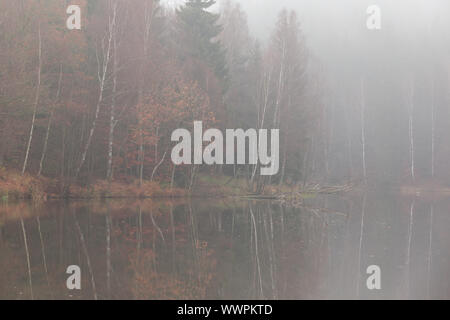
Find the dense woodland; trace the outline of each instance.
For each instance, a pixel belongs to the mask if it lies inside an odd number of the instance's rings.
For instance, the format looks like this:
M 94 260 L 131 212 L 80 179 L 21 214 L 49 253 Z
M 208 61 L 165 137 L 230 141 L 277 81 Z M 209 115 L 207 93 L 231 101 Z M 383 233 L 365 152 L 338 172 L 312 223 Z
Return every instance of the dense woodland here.
M 277 177 L 271 178 L 278 183 L 305 176 L 305 166 L 308 156 L 308 134 L 317 127 L 322 113 L 318 84 L 312 81 L 308 71 L 308 54 L 296 14 L 285 10 L 281 12 L 269 44 L 264 47 L 249 34 L 246 17 L 240 6 L 230 1 L 221 3 L 219 14 L 208 11 L 215 1 L 188 1 L 185 6 L 171 10 L 152 0 L 125 1 L 115 0 L 84 1 L 82 5 L 82 30 L 68 30 L 65 25 L 67 3 L 63 1 L 29 1 L 1 2 L 1 49 L 0 99 L 1 127 L 0 165 L 24 173 L 86 183 L 96 179 L 169 181 L 186 188 L 195 183 L 195 175 L 202 171 L 211 174 L 225 174 L 231 176 L 254 176 L 257 168 L 229 166 L 206 168 L 191 166 L 174 167 L 170 160 L 171 132 L 178 128 L 192 128 L 193 121 L 200 120 L 216 128 L 281 128 L 280 141 L 280 170 Z
M 437 61 L 432 69 L 411 70 L 398 65 L 393 68 L 391 61 L 373 58 L 372 69 L 346 70 L 347 59 L 336 52 L 334 73 L 324 71 L 324 66 L 308 49 L 308 41 L 295 11 L 282 10 L 267 41 L 261 43 L 250 34 L 246 15 L 239 5 L 231 1 L 191 0 L 174 10 L 154 0 L 79 0 L 82 10 L 82 30 L 67 30 L 66 25 L 68 1 L 21 0 L 0 2 L 0 168 L 17 171 L 23 175 L 44 176 L 60 182 L 87 185 L 98 180 L 141 183 L 154 181 L 191 189 L 199 174 L 246 178 L 257 192 L 266 184 L 338 183 L 384 179 L 409 183 L 439 177 L 445 180 L 448 175 L 444 167 L 450 155 L 450 150 L 445 138 L 448 131 L 448 74 Z M 178 128 L 191 129 L 197 119 L 214 128 L 280 128 L 280 171 L 275 177 L 258 176 L 258 166 L 174 166 L 169 157 L 174 143 L 170 141 L 171 132 Z M 379 50 L 382 40 L 371 38 L 366 50 Z M 382 85 L 378 73 L 388 72 Z M 365 63 L 363 58 L 351 64 Z M 393 47 L 394 56 L 401 53 Z M 415 59 L 410 55 L 407 64 Z

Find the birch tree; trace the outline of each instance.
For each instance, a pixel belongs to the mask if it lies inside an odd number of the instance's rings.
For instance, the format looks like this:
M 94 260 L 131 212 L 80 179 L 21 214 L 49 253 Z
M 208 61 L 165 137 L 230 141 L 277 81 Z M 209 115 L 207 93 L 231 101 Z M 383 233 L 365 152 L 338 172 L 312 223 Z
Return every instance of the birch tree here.
M 435 176 L 435 103 L 436 105 L 435 96 L 435 83 L 433 78 L 432 85 L 432 95 L 431 100 L 432 98 L 431 105 L 431 173 L 433 180 Z
M 24 160 L 22 170 L 22 175 L 24 174 L 27 168 L 28 160 L 32 141 L 36 118 L 37 108 L 39 103 L 41 86 L 42 59 L 42 48 L 41 25 L 40 18 L 39 17 L 38 26 L 38 63 L 36 91 L 35 97 L 33 105 L 33 113 L 30 131 Z
M 362 153 L 362 157 L 363 175 L 364 183 L 367 183 L 367 179 L 366 158 L 366 138 L 365 117 L 366 101 L 365 94 L 365 83 L 364 78 L 361 78 L 360 82 L 361 98 L 361 133 Z
M 143 103 L 144 83 L 145 78 L 144 71 L 146 66 L 146 62 L 149 57 L 149 51 L 151 47 L 151 33 L 154 19 L 157 9 L 158 1 L 150 0 L 144 0 L 144 19 L 143 24 L 144 28 L 143 39 L 142 38 L 143 47 L 141 61 L 140 76 L 139 74 L 138 94 L 137 101 L 138 115 L 142 113 L 141 108 Z M 144 166 L 145 154 L 144 145 L 144 141 L 142 123 L 141 119 L 138 119 L 139 135 L 139 151 L 138 155 L 139 169 L 139 183 L 141 186 L 143 182 Z
M 113 61 L 112 74 L 112 81 L 113 81 L 111 102 L 110 107 L 108 145 L 107 168 L 106 178 L 111 181 L 113 177 L 113 157 L 114 135 L 115 128 L 119 120 L 117 118 L 116 113 L 117 99 L 119 94 L 118 89 L 118 78 L 120 59 L 120 49 L 122 41 L 124 34 L 124 26 L 122 25 L 128 22 L 123 20 L 121 24 L 117 21 L 112 32 L 112 57 Z M 128 13 L 123 18 L 124 20 L 128 20 Z
M 410 172 L 413 183 L 415 182 L 415 174 L 414 153 L 414 99 L 415 93 L 414 95 L 415 85 L 414 80 L 412 77 L 410 84 L 409 106 L 409 142 L 410 164 Z
M 92 138 L 96 129 L 98 117 L 99 117 L 100 110 L 103 100 L 106 87 L 106 83 L 109 66 L 113 48 L 113 38 L 117 15 L 117 0 L 108 0 L 109 7 L 109 11 L 107 31 L 105 37 L 101 40 L 102 50 L 102 62 L 98 54 L 98 50 L 96 53 L 98 69 L 97 75 L 99 86 L 99 91 L 94 118 L 92 122 L 88 137 L 83 149 L 81 159 L 75 173 L 75 178 L 77 178 L 86 160 L 86 157 L 92 141 Z
M 60 67 L 58 86 L 56 96 L 54 104 L 51 108 L 47 126 L 45 139 L 40 161 L 38 173 L 38 176 L 40 176 L 42 172 L 43 168 L 43 165 L 47 150 L 50 133 L 54 112 L 55 106 L 59 101 L 60 94 L 61 90 L 61 85 L 63 74 L 63 66 L 61 62 Z

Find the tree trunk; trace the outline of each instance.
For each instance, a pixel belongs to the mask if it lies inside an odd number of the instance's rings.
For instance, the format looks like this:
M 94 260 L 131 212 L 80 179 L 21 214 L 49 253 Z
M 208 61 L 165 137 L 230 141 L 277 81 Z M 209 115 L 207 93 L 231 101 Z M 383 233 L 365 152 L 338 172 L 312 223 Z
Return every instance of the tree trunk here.
M 435 84 L 433 79 L 432 88 L 432 99 L 431 114 L 432 118 L 431 129 L 431 173 L 433 180 L 435 176 Z
M 29 136 L 25 157 L 22 170 L 22 176 L 25 172 L 27 167 L 29 155 L 30 150 L 32 141 L 34 128 L 36 119 L 37 107 L 39 103 L 40 93 L 41 80 L 42 62 L 42 47 L 41 30 L 40 23 L 39 21 L 38 32 L 38 71 L 37 84 L 35 98 L 33 106 L 33 113 L 31 126 Z
M 287 160 L 288 152 L 287 154 L 288 149 L 289 135 L 289 121 L 286 122 L 286 127 L 284 137 L 284 145 L 283 160 L 281 168 L 281 175 L 279 183 L 279 187 L 280 186 L 284 183 L 285 173 L 287 164 Z M 290 110 L 291 98 L 289 95 L 289 101 L 286 109 L 286 113 L 289 114 Z
M 177 166 L 173 165 L 171 178 L 170 189 L 171 191 L 173 188 L 175 175 L 175 171 L 176 167 Z
M 103 51 L 103 61 L 101 71 L 100 68 L 100 61 L 98 61 L 98 68 L 99 66 L 98 77 L 99 83 L 100 85 L 99 92 L 94 119 L 92 123 L 88 138 L 83 150 L 81 160 L 76 170 L 75 178 L 77 178 L 83 165 L 85 162 L 87 153 L 91 144 L 92 139 L 96 126 L 104 93 L 106 81 L 106 77 L 110 60 L 113 35 L 116 22 L 117 10 L 117 4 L 115 1 L 112 10 L 112 19 L 110 16 L 108 23 L 108 32 L 109 34 L 106 52 Z
M 149 2 L 145 2 L 144 15 L 144 31 L 143 48 L 142 65 L 140 71 L 139 81 L 138 96 L 138 115 L 140 115 L 140 110 L 142 102 L 143 94 L 144 78 L 145 62 L 147 58 L 149 46 L 149 40 L 154 14 L 154 5 L 152 1 L 149 6 Z M 139 154 L 138 158 L 139 162 L 139 183 L 141 187 L 143 182 L 144 160 L 145 159 L 144 152 L 143 137 L 142 126 L 141 122 L 138 118 L 139 132 Z
M 362 155 L 363 173 L 364 183 L 367 183 L 367 179 L 366 158 L 366 142 L 365 123 L 365 107 L 366 109 L 365 103 L 366 105 L 365 98 L 365 85 L 364 78 L 361 78 L 361 131 L 362 151 Z
M 151 181 L 153 181 L 154 176 L 156 172 L 162 163 L 164 162 L 167 151 L 163 154 L 163 156 L 160 161 L 154 168 L 152 172 L 152 174 L 150 180 Z
M 116 123 L 115 114 L 116 99 L 117 91 L 117 73 L 118 69 L 117 44 L 116 34 L 114 30 L 113 33 L 113 79 L 112 100 L 110 110 L 109 136 L 108 147 L 108 151 L 107 170 L 106 177 L 110 182 L 112 179 L 112 171 L 113 151 L 114 135 L 114 131 Z
M 39 167 L 38 176 L 40 176 L 42 172 L 43 168 L 43 164 L 45 157 L 48 145 L 49 135 L 51 128 L 51 127 L 54 111 L 55 106 L 52 106 L 49 117 L 44 144 Z M 59 76 L 57 94 L 56 93 L 55 104 L 57 104 L 58 103 L 61 89 L 62 76 L 62 72 L 63 68 L 61 63 L 60 68 L 60 72 Z
M 410 151 L 410 167 L 411 177 L 414 184 L 415 181 L 415 173 L 414 152 L 414 120 L 413 116 L 414 110 L 414 81 L 412 78 L 411 83 L 411 89 L 409 105 L 409 129 Z

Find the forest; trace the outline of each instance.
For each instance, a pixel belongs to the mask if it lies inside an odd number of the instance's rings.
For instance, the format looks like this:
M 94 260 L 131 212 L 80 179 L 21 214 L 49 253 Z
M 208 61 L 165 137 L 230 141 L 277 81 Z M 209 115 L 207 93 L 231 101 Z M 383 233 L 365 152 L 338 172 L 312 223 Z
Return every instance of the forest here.
M 450 178 L 445 166 L 450 156 L 450 149 L 445 139 L 449 125 L 449 55 L 430 64 L 420 64 L 423 49 L 410 42 L 413 52 L 403 59 L 405 47 L 390 47 L 391 53 L 388 59 L 380 45 L 386 34 L 370 35 L 358 61 L 337 51 L 333 52 L 331 71 L 311 47 L 296 10 L 282 9 L 266 40 L 261 40 L 250 31 L 247 16 L 240 4 L 232 1 L 189 0 L 177 7 L 168 6 L 155 0 L 78 0 L 81 11 L 81 31 L 66 28 L 68 1 L 21 0 L 0 2 L 0 195 L 25 194 L 35 197 L 85 195 L 97 192 L 104 195 L 153 194 L 150 190 L 185 193 L 202 184 L 212 191 L 214 185 L 240 187 L 239 193 L 260 194 L 271 188 L 320 188 L 324 186 L 363 186 L 374 182 L 398 186 L 437 185 L 443 188 Z M 174 165 L 169 156 L 174 145 L 171 135 L 174 130 L 184 128 L 194 132 L 194 121 L 202 121 L 205 128 L 274 129 L 279 129 L 279 170 L 275 176 L 261 176 L 259 164 Z M 430 40 L 430 47 L 437 52 L 446 52 Z M 375 53 L 368 58 L 364 50 Z
M 281 11 L 270 44 L 265 48 L 250 35 L 245 14 L 238 4 L 228 1 L 221 5 L 218 14 L 208 11 L 215 1 L 189 1 L 179 9 L 171 10 L 156 1 L 85 1 L 81 7 L 82 30 L 65 29 L 66 3 L 59 1 L 2 2 L 1 44 L 1 130 L 0 163 L 2 170 L 14 170 L 21 175 L 50 178 L 63 191 L 70 183 L 85 186 L 100 180 L 141 184 L 156 181 L 185 189 L 193 188 L 197 175 L 212 175 L 251 179 L 255 189 L 274 182 L 299 181 L 305 176 L 308 136 L 316 128 L 322 113 L 320 94 L 308 70 L 307 51 L 296 12 Z M 176 167 L 170 162 L 171 133 L 178 128 L 193 128 L 194 121 L 203 121 L 205 126 L 221 128 L 281 128 L 281 169 L 273 181 L 254 181 L 258 169 L 248 165 L 223 165 L 205 168 L 194 165 Z

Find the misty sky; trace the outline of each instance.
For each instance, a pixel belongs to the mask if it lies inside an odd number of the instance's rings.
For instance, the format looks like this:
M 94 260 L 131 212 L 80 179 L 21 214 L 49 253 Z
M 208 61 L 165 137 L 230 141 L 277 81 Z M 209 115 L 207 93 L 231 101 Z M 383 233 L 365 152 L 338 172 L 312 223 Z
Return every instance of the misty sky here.
M 447 44 L 450 43 L 450 1 L 445 0 L 317 0 L 234 0 L 241 4 L 248 16 L 249 24 L 252 34 L 262 41 L 267 40 L 272 32 L 279 11 L 284 8 L 296 10 L 300 19 L 309 49 L 327 65 L 336 63 L 334 55 L 362 56 L 376 36 L 382 40 L 374 39 L 382 45 L 378 48 L 382 53 L 390 47 L 395 46 L 410 51 L 410 46 L 420 47 L 424 40 L 428 41 L 431 49 L 440 46 L 442 51 L 448 55 L 450 51 Z M 366 27 L 367 13 L 367 7 L 374 4 L 380 5 L 382 16 L 382 30 L 369 32 Z M 184 0 L 165 0 L 173 4 L 182 3 Z

